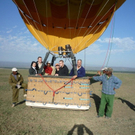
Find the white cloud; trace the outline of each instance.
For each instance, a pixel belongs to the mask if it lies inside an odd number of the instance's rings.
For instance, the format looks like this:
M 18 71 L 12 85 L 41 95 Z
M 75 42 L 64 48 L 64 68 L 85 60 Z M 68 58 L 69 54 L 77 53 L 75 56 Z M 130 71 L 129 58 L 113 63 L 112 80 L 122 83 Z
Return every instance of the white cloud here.
M 0 35 L 0 41 L 4 40 L 3 39 Z
M 109 38 L 105 38 L 103 39 L 98 39 L 97 41 L 101 43 L 108 43 L 109 42 Z
M 29 30 L 26 30 L 24 33 L 27 34 L 25 33 L 29 33 Z
M 21 30 L 28 30 L 26 29 L 28 28 L 25 27 L 21 28 Z
M 40 43 L 34 43 L 33 46 L 36 46 Z
M 0 36 L 0 50 L 3 52 L 7 53 L 13 51 L 13 52 L 28 53 L 43 53 L 45 52 L 45 48 L 39 43 L 35 40 L 31 40 L 25 36 L 14 35 L 14 36 L 9 35 L 5 37 Z
M 18 35 L 22 35 L 23 33 L 24 32 L 19 32 Z
M 6 31 L 6 33 L 11 33 L 12 31 L 13 30 L 10 30 Z
M 128 51 L 135 50 L 135 40 L 131 37 L 119 38 L 115 38 L 115 37 L 110 41 L 112 42 L 114 47 L 121 50 L 126 51 Z M 106 38 L 102 39 L 98 39 L 97 41 L 101 43 L 109 43 L 110 38 L 109 40 L 109 38 Z
M 98 44 L 91 44 L 93 45 L 89 46 L 86 52 L 86 54 L 91 54 L 89 55 L 96 54 L 100 54 L 106 52 L 106 50 L 102 50 L 102 45 Z
M 96 54 L 96 55 L 109 53 L 111 49 L 111 54 L 115 54 L 128 52 L 134 50 L 135 50 L 135 40 L 131 37 L 119 38 L 115 38 L 114 36 L 114 38 L 110 40 L 111 39 L 107 38 L 101 39 L 101 38 L 97 40 L 97 42 L 93 44 L 86 49 L 86 53 L 89 55 L 91 55 Z M 110 45 L 109 43 L 110 41 Z M 111 46 L 112 44 L 112 48 Z
M 17 28 L 16 24 L 13 28 Z
M 15 51 L 26 53 L 45 53 L 46 49 L 37 41 L 36 40 L 33 36 L 31 36 L 30 32 L 25 28 L 27 27 L 24 27 L 20 29 L 20 31 L 13 34 L 12 30 L 13 29 L 9 30 L 8 28 L 7 33 L 8 33 L 12 32 L 12 35 L 8 34 L 5 37 L 0 35 L 0 50 L 3 51 L 8 52 L 12 50 Z M 119 38 L 114 37 L 112 41 L 110 42 L 113 42 L 113 46 L 111 52 L 113 54 L 120 53 L 124 53 L 122 52 L 128 51 L 135 50 L 135 40 L 132 38 L 131 37 Z M 86 53 L 87 55 L 91 55 L 96 54 L 96 55 L 103 54 L 107 53 L 107 47 L 109 43 L 109 38 L 100 39 L 102 38 L 98 39 L 96 43 L 93 44 L 86 49 Z M 16 26 L 12 27 L 14 28 L 18 27 Z

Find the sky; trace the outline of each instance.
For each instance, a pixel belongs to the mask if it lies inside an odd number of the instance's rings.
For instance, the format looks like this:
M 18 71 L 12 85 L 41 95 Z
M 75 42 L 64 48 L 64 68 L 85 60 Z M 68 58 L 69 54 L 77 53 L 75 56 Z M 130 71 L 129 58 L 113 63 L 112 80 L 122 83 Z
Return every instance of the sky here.
M 113 33 L 111 29 L 113 20 L 111 22 L 106 30 L 100 38 L 86 49 L 82 51 L 75 55 L 77 60 L 78 59 L 82 59 L 84 68 L 85 67 L 89 67 L 90 66 L 92 67 L 97 66 L 101 67 L 105 66 L 112 67 L 126 67 L 135 68 L 135 0 L 126 0 L 126 2 L 116 11 L 114 16 L 113 31 Z M 0 0 L 0 61 L 11 62 L 27 62 L 31 63 L 31 61 L 36 61 L 38 56 L 42 56 L 44 58 L 45 54 L 48 50 L 42 46 L 33 36 L 28 30 L 25 25 L 18 11 L 16 5 L 11 1 L 13 0 Z M 65 60 L 65 63 L 67 64 L 71 63 L 67 60 Z M 110 41 L 110 36 L 111 32 L 113 36 Z M 108 49 L 108 46 L 113 46 Z

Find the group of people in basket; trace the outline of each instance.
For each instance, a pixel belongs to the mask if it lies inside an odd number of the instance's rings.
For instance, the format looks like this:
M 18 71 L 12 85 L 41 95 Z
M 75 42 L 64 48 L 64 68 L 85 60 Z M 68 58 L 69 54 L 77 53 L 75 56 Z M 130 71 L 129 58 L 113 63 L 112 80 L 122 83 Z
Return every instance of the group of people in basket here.
M 88 77 L 89 80 L 93 79 L 97 81 L 100 81 L 100 84 L 102 84 L 101 100 L 100 102 L 99 111 L 97 117 L 99 118 L 104 116 L 104 114 L 107 116 L 104 118 L 111 118 L 113 110 L 114 96 L 116 92 L 114 91 L 117 89 L 121 86 L 122 82 L 122 81 L 112 74 L 113 70 L 114 69 L 105 67 L 105 68 L 102 69 L 103 73 L 100 72 L 102 71 L 98 71 L 96 75 L 92 77 Z M 72 68 L 69 74 L 69 70 L 66 65 L 65 65 L 63 60 L 60 60 L 59 63 L 55 64 L 55 67 L 51 66 L 51 64 L 49 61 L 44 67 L 44 75 L 63 76 L 69 76 L 67 75 L 74 76 L 71 78 L 75 79 L 79 77 L 84 77 L 85 75 L 85 70 L 83 66 L 82 65 L 82 60 L 81 59 L 77 60 L 77 75 L 74 74 L 74 70 Z M 19 93 L 19 89 L 22 88 L 24 89 L 24 96 L 25 98 L 27 95 L 27 91 L 26 93 L 25 89 L 27 89 L 27 84 L 25 84 L 22 76 L 17 70 L 17 68 L 12 68 L 12 72 L 10 75 L 9 79 L 9 83 L 12 87 L 12 102 L 13 102 L 12 106 L 13 108 L 16 104 L 17 105 Z M 37 62 L 33 62 L 31 63 L 31 67 L 29 70 L 30 75 L 37 75 L 43 63 L 42 62 L 42 57 L 38 57 L 38 61 Z M 105 108 L 107 104 L 107 106 L 106 115 L 105 112 Z
M 31 66 L 29 70 L 29 74 L 32 75 L 36 75 L 40 72 L 38 71 L 41 70 L 42 65 L 43 67 L 42 74 L 45 75 L 60 76 L 73 76 L 75 80 L 76 77 L 84 77 L 85 75 L 85 70 L 83 66 L 82 65 L 82 60 L 80 59 L 77 60 L 77 76 L 74 76 L 74 72 L 73 68 L 69 74 L 69 70 L 67 66 L 65 65 L 63 60 L 60 60 L 58 64 L 57 62 L 55 65 L 55 67 L 51 65 L 51 62 L 49 61 L 47 61 L 46 65 L 43 65 L 42 60 L 42 56 L 41 58 L 39 55 L 38 60 L 37 62 L 33 61 L 32 60 Z

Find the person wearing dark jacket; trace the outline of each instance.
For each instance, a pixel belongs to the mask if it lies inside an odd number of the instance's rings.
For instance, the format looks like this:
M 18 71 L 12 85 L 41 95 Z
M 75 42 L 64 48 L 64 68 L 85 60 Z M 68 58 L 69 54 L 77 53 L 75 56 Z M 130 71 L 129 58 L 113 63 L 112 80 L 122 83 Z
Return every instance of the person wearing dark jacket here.
M 66 65 L 64 65 L 64 61 L 62 60 L 59 61 L 60 68 L 59 69 L 59 73 L 57 74 L 54 75 L 56 76 L 68 76 L 68 73 L 69 71 Z
M 77 61 L 77 75 L 74 74 L 74 72 L 73 67 L 70 73 L 70 76 L 73 76 L 74 79 L 78 77 L 84 77 L 85 75 L 85 70 L 83 66 L 82 65 L 82 61 L 83 60 L 79 59 Z
M 42 61 L 42 57 L 40 55 L 37 60 L 38 60 L 36 63 L 36 69 L 38 73 L 39 73 L 39 72 L 41 69 L 43 62 Z M 42 72 L 44 72 L 44 68 L 43 67 Z
M 29 70 L 29 74 L 32 75 L 37 75 L 36 64 L 36 62 L 34 61 L 32 61 L 31 66 Z

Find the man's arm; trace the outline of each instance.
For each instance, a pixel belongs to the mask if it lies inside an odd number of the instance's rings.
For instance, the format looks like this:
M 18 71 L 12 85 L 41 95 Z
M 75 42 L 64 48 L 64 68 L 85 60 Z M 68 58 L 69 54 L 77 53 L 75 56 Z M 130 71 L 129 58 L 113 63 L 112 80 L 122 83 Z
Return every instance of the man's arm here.
M 102 75 L 100 71 L 97 71 L 97 74 L 101 76 Z
M 11 75 L 10 74 L 9 80 L 9 84 L 12 86 L 16 86 L 17 84 L 13 82 Z
M 35 72 L 33 68 L 33 71 L 30 67 L 29 72 L 30 75 L 35 75 Z
M 66 70 L 65 73 L 66 71 L 66 76 L 68 76 L 68 72 L 69 72 L 68 68 L 66 66 Z
M 103 75 L 101 76 L 93 76 L 92 79 L 94 79 L 96 81 L 103 81 Z
M 29 72 L 29 74 L 32 75 L 33 73 L 30 67 Z
M 119 88 L 121 86 L 122 82 L 121 80 L 116 77 L 115 78 L 114 82 L 115 84 L 114 90 Z
M 72 68 L 70 72 L 69 76 L 73 76 L 74 75 L 73 68 Z
M 19 83 L 22 84 L 23 82 L 23 78 L 21 74 L 18 75 L 19 79 L 17 80 L 19 80 L 18 85 Z

